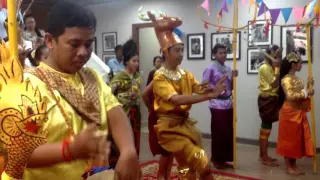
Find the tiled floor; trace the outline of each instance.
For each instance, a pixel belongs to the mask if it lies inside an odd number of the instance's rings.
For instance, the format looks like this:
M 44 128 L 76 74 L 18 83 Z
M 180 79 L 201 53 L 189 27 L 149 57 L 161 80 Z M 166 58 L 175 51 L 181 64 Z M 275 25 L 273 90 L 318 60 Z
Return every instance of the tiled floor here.
M 307 173 L 306 175 L 298 177 L 294 177 L 290 176 L 285 173 L 285 168 L 284 163 L 282 157 L 275 155 L 275 149 L 270 149 L 270 155 L 273 157 L 277 157 L 280 163 L 281 163 L 280 167 L 270 168 L 260 164 L 258 160 L 258 154 L 259 150 L 257 146 L 238 144 L 237 147 L 237 169 L 233 171 L 234 170 L 226 171 L 228 172 L 235 173 L 241 175 L 257 178 L 265 180 L 320 180 L 320 161 L 318 156 L 318 167 L 319 174 L 313 174 L 313 159 L 303 159 L 298 161 L 298 165 L 300 169 Z M 149 149 L 147 128 L 143 128 L 142 131 L 143 131 L 141 139 L 141 144 L 140 161 L 143 162 L 159 158 L 157 157 L 153 157 Z M 210 143 L 211 143 L 209 139 L 204 139 L 206 152 L 210 153 Z

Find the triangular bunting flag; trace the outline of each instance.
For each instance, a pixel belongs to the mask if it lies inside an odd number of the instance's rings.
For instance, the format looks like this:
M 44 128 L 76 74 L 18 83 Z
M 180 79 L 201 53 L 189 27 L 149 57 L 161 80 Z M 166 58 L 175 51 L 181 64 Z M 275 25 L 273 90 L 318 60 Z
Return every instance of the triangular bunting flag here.
M 202 6 L 207 12 L 209 17 L 210 15 L 210 9 L 209 4 L 209 0 L 203 0 L 205 1 L 201 4 L 201 8 Z
M 291 14 L 292 10 L 292 8 L 284 8 L 282 9 L 281 10 L 281 11 L 285 21 L 285 23 L 287 23 Z
M 244 4 L 248 3 L 249 0 L 242 0 L 242 4 Z
M 221 6 L 221 10 L 226 11 L 224 12 L 228 12 L 228 8 L 226 0 L 223 0 L 223 2 Z
M 270 9 L 269 11 L 272 18 L 272 24 L 275 24 L 278 18 L 280 13 L 280 9 Z
M 297 22 L 298 22 L 302 19 L 304 10 L 304 7 L 295 7 L 297 8 L 293 8 L 293 12 L 295 16 Z
M 263 14 L 269 10 L 267 6 L 266 6 L 264 2 L 262 2 L 259 9 L 257 16 L 258 17 Z
M 228 5 L 229 4 L 232 4 L 232 0 L 227 0 Z
M 261 3 L 263 1 L 261 0 L 256 0 L 257 3 Z

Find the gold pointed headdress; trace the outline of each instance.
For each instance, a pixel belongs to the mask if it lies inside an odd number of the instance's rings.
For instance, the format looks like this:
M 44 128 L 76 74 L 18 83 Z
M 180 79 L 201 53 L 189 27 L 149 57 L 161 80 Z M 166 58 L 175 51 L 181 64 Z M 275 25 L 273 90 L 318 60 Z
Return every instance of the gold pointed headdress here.
M 182 22 L 181 18 L 173 17 L 168 17 L 167 14 L 160 12 L 160 15 L 157 19 L 153 12 L 149 11 L 147 13 L 148 18 L 146 18 L 146 15 L 141 13 L 142 9 L 142 5 L 138 11 L 138 15 L 141 20 L 146 21 L 152 21 L 152 22 L 154 26 L 155 32 L 159 42 L 161 50 L 164 51 L 176 44 L 183 44 L 182 40 L 174 33 L 174 29 L 178 27 L 182 24 Z
M 289 62 L 289 63 L 293 62 L 297 63 L 301 61 L 301 57 L 295 52 L 290 52 L 286 57 L 286 58 Z

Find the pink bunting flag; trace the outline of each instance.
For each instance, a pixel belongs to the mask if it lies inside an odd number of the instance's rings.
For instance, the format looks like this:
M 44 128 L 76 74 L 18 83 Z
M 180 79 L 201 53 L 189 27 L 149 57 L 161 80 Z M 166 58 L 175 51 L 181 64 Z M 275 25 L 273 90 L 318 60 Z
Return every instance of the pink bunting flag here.
M 210 11 L 209 0 L 203 0 L 205 1 L 201 4 L 201 8 L 202 6 L 207 12 L 209 17 L 210 15 Z
M 249 0 L 242 0 L 242 4 L 244 4 L 248 3 Z
M 223 11 L 228 12 L 228 10 L 227 1 L 225 0 L 223 0 L 223 2 L 221 6 L 221 10 L 225 10 Z
M 295 16 L 297 22 L 298 22 L 302 19 L 304 10 L 304 7 L 295 7 L 297 8 L 293 8 L 293 12 Z
M 269 11 L 272 18 L 272 24 L 275 24 L 279 16 L 281 9 L 270 9 Z

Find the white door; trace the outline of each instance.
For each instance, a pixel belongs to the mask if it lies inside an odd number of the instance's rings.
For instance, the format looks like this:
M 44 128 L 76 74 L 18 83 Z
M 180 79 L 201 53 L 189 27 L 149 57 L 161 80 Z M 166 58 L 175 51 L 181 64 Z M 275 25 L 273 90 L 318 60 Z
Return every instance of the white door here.
M 153 64 L 153 58 L 160 55 L 160 46 L 155 33 L 154 28 L 142 28 L 140 29 L 139 30 L 139 47 L 140 63 L 140 67 L 139 65 L 140 72 L 143 78 L 143 83 L 141 87 L 141 92 L 143 92 L 146 86 L 146 84 L 148 77 L 150 71 L 154 69 Z M 141 105 L 142 125 L 142 130 L 146 132 L 148 125 L 148 111 L 142 100 L 141 101 Z

